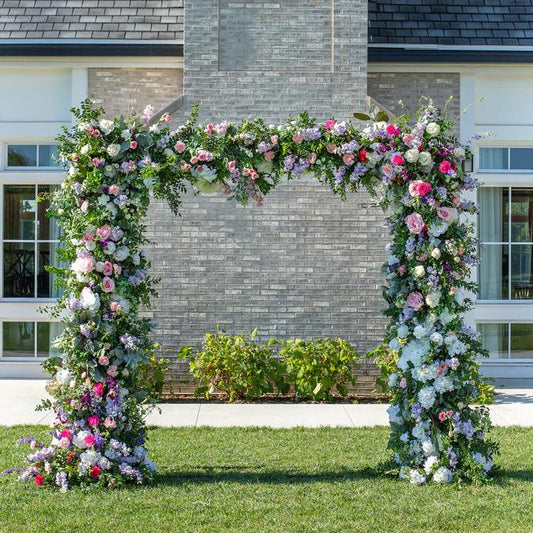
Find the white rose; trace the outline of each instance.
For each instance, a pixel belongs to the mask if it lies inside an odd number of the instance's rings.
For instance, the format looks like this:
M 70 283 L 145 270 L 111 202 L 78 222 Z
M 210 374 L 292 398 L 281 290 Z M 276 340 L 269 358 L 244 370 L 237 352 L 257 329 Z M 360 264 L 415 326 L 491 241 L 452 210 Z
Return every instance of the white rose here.
M 103 272 L 104 268 L 104 263 L 102 261 L 98 261 L 95 265 L 95 270 L 98 272 Z
M 436 343 L 434 344 L 441 345 L 443 342 L 443 336 L 438 332 L 434 332 L 430 337 L 431 342 Z
M 56 373 L 55 378 L 61 385 L 65 385 L 70 382 L 73 376 L 72 375 L 67 369 L 61 369 Z
M 440 292 L 436 291 L 427 294 L 425 300 L 427 304 L 430 308 L 434 308 L 438 306 L 440 301 L 441 296 Z
M 81 292 L 80 299 L 80 303 L 84 309 L 89 309 L 95 311 L 100 307 L 100 302 L 99 295 L 94 293 L 89 287 L 84 287 Z
M 460 147 L 456 147 L 454 151 L 454 156 L 458 159 L 464 159 L 466 155 L 464 148 Z
M 407 150 L 404 155 L 405 155 L 405 159 L 409 162 L 412 163 L 416 162 L 419 158 L 420 153 L 417 148 L 413 148 L 408 150 Z
M 430 153 L 426 151 L 423 151 L 419 153 L 418 162 L 423 166 L 431 166 L 432 164 L 432 158 Z
M 420 339 L 425 336 L 427 332 L 425 327 L 421 325 L 417 325 L 414 329 L 413 334 L 414 332 L 414 336 L 418 339 Z
M 89 129 L 90 125 L 91 124 L 84 122 L 80 122 L 77 127 L 79 131 L 86 131 Z
M 71 176 L 71 177 L 77 174 L 78 170 L 76 167 L 72 166 L 71 165 L 68 171 L 69 176 Z M 64 188 L 63 186 L 62 188 Z
M 106 134 L 108 134 L 113 130 L 114 126 L 114 121 L 112 120 L 107 119 L 103 119 L 99 121 L 100 129 Z
M 105 248 L 103 250 L 105 254 L 110 255 L 114 253 L 116 249 L 116 246 L 113 242 L 109 241 L 106 244 Z
M 420 278 L 424 276 L 425 274 L 425 269 L 423 265 L 419 265 L 415 267 L 413 271 L 415 277 Z
M 119 144 L 110 144 L 107 148 L 107 152 L 109 156 L 114 157 L 112 158 L 117 157 L 120 152 L 121 148 Z
M 94 251 L 96 247 L 96 242 L 94 241 L 90 241 L 85 244 L 85 248 L 89 251 Z
M 130 254 L 129 248 L 125 246 L 121 246 L 115 251 L 114 256 L 117 261 L 124 261 Z
M 89 145 L 85 145 L 80 149 L 80 153 L 85 155 L 89 152 L 90 148 L 90 146 Z
M 437 123 L 433 122 L 429 123 L 426 127 L 426 131 L 429 135 L 433 137 L 438 135 L 440 132 L 440 127 Z
M 432 259 L 433 258 L 439 260 L 441 256 L 441 252 L 439 248 L 434 248 L 431 252 Z

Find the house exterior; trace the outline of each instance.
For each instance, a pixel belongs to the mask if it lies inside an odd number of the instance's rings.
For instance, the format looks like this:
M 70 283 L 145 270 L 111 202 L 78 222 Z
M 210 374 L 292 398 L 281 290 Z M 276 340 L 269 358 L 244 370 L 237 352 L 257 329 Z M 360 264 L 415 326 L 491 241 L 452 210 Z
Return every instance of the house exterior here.
M 148 102 L 171 113 L 177 122 L 186 118 L 193 104 L 200 103 L 201 118 L 212 121 L 260 116 L 273 124 L 306 109 L 320 120 L 333 116 L 344 119 L 367 107 L 367 95 L 396 114 L 415 110 L 422 95 L 458 118 L 456 132 L 464 141 L 489 129 L 496 135 L 476 140 L 474 172 L 485 185 L 480 191 L 479 237 L 485 244 L 476 280 L 481 288 L 476 307 L 467 320 L 478 328 L 492 357 L 483 364 L 483 371 L 496 377 L 533 377 L 533 25 L 533 7 L 516 1 L 450 2 L 331 0 L 286 0 L 282 2 L 223 0 L 93 0 L 21 1 L 0 2 L 0 277 L 0 377 L 40 377 L 40 361 L 54 351 L 49 343 L 60 327 L 38 308 L 54 300 L 53 280 L 43 267 L 55 261 L 58 231 L 44 216 L 46 205 L 35 201 L 40 193 L 60 184 L 62 176 L 51 157 L 59 128 L 71 124 L 68 109 L 88 96 L 105 107 L 109 116 L 141 111 Z M 310 177 L 282 184 L 260 208 L 236 206 L 219 197 L 186 196 L 181 217 L 174 217 L 163 202 L 154 202 L 148 220 L 154 275 L 161 278 L 160 297 L 146 314 L 154 319 L 155 334 L 169 358 L 181 345 L 199 345 L 204 334 L 219 325 L 230 332 L 258 329 L 262 338 L 342 336 L 354 342 L 361 354 L 380 343 L 386 321 L 381 315 L 381 267 L 388 238 L 382 215 L 364 191 L 342 202 Z M 175 380 L 188 379 L 185 365 L 173 361 Z

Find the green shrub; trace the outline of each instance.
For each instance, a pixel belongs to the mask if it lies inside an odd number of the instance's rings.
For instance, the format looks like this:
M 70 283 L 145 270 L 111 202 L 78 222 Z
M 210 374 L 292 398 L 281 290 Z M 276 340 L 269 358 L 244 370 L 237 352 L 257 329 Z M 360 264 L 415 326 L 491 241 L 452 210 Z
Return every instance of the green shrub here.
M 149 358 L 148 362 L 139 365 L 139 375 L 137 389 L 143 393 L 145 393 L 151 398 L 158 399 L 163 392 L 166 376 L 169 369 L 169 363 L 167 359 L 158 357 L 153 353 Z
M 311 398 L 317 400 L 331 398 L 333 388 L 342 396 L 347 396 L 347 383 L 355 384 L 355 379 L 352 372 L 359 357 L 354 348 L 346 341 L 342 339 L 328 339 L 309 340 L 297 340 L 279 341 L 280 347 L 279 352 L 286 374 L 287 381 L 293 385 L 296 396 L 304 398 Z
M 376 381 L 376 386 L 381 388 L 381 391 L 376 392 L 388 393 L 390 390 L 389 383 L 389 378 L 392 373 L 396 372 L 397 368 L 398 352 L 392 349 L 386 344 L 380 344 L 373 350 L 367 353 L 367 358 L 372 360 L 375 365 L 377 366 L 380 371 L 380 375 Z
M 282 378 L 283 373 L 278 361 L 271 357 L 270 347 L 256 343 L 257 329 L 250 335 L 228 335 L 220 329 L 215 333 L 206 335 L 201 350 L 189 357 L 191 374 L 199 381 L 200 386 L 197 390 L 197 394 L 205 394 L 206 398 L 216 390 L 224 391 L 228 395 L 229 401 L 249 399 L 274 391 L 274 383 L 280 391 L 286 388 Z

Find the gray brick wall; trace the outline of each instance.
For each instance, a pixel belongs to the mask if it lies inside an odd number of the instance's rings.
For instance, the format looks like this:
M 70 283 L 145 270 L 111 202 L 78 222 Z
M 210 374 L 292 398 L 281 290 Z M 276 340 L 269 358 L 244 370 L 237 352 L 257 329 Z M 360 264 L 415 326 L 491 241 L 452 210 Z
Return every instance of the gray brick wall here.
M 366 76 L 367 2 L 359 0 L 286 0 L 282 2 L 270 0 L 185 0 L 185 93 L 187 105 L 200 103 L 202 117 L 212 119 L 241 119 L 248 116 L 262 116 L 268 121 L 277 121 L 306 110 L 321 119 L 334 115 L 340 118 L 350 117 L 354 109 L 362 109 L 366 93 Z
M 408 113 L 416 119 L 416 112 L 423 96 L 432 98 L 436 106 L 442 109 L 451 95 L 453 100 L 447 104 L 447 114 L 451 117 L 458 117 L 460 112 L 460 73 L 429 73 L 409 72 L 389 73 L 369 72 L 368 77 L 368 95 L 387 107 L 390 111 L 398 115 Z M 458 134 L 459 122 L 454 133 Z M 404 105 L 400 105 L 400 100 Z
M 88 68 L 88 96 L 98 104 L 105 108 L 107 116 L 112 117 L 122 115 L 128 116 L 131 112 L 140 113 L 146 105 L 151 104 L 157 109 L 161 109 L 183 92 L 183 70 L 170 68 Z

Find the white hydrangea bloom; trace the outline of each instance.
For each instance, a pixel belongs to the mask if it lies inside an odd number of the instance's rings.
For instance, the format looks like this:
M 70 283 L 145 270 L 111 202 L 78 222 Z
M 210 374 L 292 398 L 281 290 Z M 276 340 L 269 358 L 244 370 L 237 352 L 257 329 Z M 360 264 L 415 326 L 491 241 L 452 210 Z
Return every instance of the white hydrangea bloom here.
M 441 375 L 436 378 L 433 386 L 438 393 L 442 393 L 450 391 L 454 389 L 453 379 L 449 376 L 443 376 Z
M 426 456 L 430 456 L 435 455 L 435 448 L 433 444 L 430 440 L 429 440 L 422 442 L 422 449 L 424 453 Z
M 434 474 L 433 477 L 433 481 L 437 483 L 451 483 L 453 480 L 453 474 L 451 470 L 444 466 L 443 466 L 439 468 L 438 468 Z
M 439 460 L 437 456 L 433 455 L 431 455 L 425 460 L 424 465 L 424 470 L 426 474 L 427 475 L 432 474 L 431 473 L 436 465 L 438 464 Z
M 426 479 L 424 475 L 417 470 L 411 468 L 409 471 L 409 479 L 412 484 L 415 484 L 420 485 L 425 483 Z

